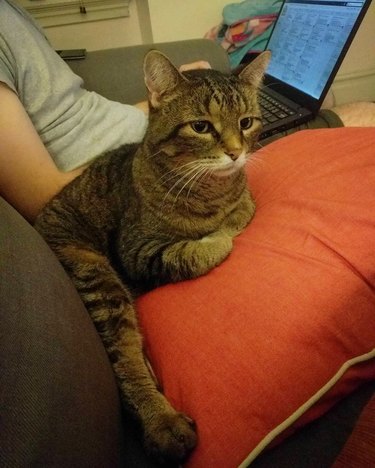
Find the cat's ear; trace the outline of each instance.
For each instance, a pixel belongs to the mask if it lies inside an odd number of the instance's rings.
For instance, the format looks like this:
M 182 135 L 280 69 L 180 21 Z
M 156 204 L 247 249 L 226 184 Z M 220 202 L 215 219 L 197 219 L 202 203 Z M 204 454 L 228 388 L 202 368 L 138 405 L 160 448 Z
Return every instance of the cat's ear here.
M 144 73 L 145 83 L 148 88 L 150 105 L 155 108 L 159 107 L 163 97 L 169 93 L 182 81 L 187 81 L 174 66 L 165 55 L 160 52 L 155 50 L 152 50 L 146 54 L 144 61 Z
M 251 62 L 243 69 L 239 75 L 240 79 L 258 88 L 262 81 L 265 72 L 271 58 L 271 53 L 272 52 L 268 51 L 263 52 Z

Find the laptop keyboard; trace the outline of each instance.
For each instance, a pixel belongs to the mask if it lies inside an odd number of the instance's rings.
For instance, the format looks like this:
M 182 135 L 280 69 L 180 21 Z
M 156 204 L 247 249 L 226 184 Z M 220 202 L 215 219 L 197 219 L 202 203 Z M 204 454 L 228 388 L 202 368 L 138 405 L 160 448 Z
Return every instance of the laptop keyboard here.
M 286 117 L 290 116 L 295 114 L 295 111 L 262 91 L 260 91 L 259 96 L 259 103 L 261 108 L 262 114 L 262 124 L 264 125 L 275 122 Z

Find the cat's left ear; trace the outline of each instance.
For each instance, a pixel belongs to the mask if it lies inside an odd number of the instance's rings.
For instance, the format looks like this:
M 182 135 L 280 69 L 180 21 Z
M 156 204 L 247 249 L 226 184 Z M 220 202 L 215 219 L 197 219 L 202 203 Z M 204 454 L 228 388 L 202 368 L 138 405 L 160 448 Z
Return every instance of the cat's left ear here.
M 164 54 L 156 50 L 152 50 L 146 54 L 144 61 L 144 73 L 145 83 L 148 88 L 150 105 L 155 108 L 159 107 L 163 97 L 172 91 L 182 81 L 186 81 L 186 80 Z
M 243 69 L 239 75 L 240 79 L 258 88 L 262 81 L 265 72 L 271 58 L 271 53 L 272 52 L 268 51 L 263 52 Z

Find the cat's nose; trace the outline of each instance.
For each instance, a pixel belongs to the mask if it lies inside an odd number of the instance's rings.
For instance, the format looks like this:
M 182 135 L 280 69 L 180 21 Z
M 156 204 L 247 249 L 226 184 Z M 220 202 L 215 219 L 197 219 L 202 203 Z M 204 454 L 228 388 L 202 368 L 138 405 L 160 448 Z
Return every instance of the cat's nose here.
M 238 159 L 242 152 L 242 148 L 229 148 L 231 149 L 226 149 L 225 153 L 234 161 Z

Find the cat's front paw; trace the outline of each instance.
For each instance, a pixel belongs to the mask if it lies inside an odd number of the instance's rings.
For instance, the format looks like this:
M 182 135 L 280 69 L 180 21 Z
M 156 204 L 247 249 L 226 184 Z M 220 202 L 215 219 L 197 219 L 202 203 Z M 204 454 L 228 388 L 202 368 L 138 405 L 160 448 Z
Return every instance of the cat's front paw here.
M 169 462 L 183 462 L 195 447 L 197 442 L 197 436 L 195 430 L 195 422 L 182 413 L 174 412 L 168 412 L 154 416 L 145 429 L 144 434 L 144 445 L 146 450 L 152 459 L 160 463 Z
M 227 232 L 223 231 L 219 231 L 204 237 L 200 240 L 202 254 L 204 251 L 204 255 L 202 255 L 202 266 L 204 265 L 206 272 L 210 270 L 224 261 L 226 257 L 230 254 L 233 246 L 233 239 Z
M 244 229 L 249 223 L 253 216 L 255 212 L 255 204 L 248 194 L 242 201 L 238 208 L 235 210 L 224 220 L 222 228 L 229 236 L 234 237 L 241 233 Z

